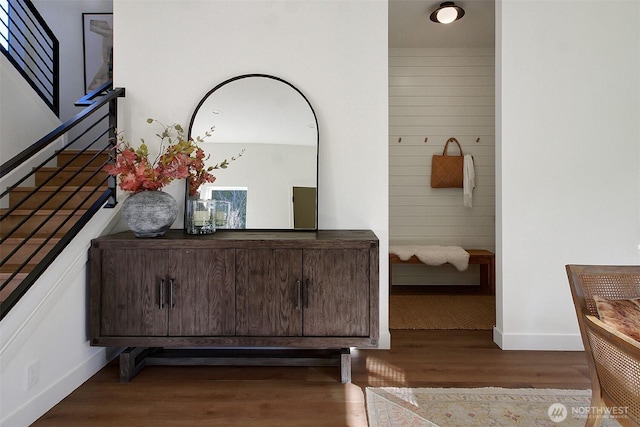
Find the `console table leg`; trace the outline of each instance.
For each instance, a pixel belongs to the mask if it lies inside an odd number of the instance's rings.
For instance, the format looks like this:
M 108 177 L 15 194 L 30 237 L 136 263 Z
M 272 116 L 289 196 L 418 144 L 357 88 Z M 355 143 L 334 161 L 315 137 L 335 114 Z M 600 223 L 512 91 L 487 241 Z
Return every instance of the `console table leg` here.
M 342 348 L 340 351 L 340 363 L 341 383 L 351 383 L 351 356 L 349 348 Z
M 148 348 L 134 347 L 128 347 L 120 354 L 119 359 L 120 381 L 122 383 L 130 382 L 130 380 L 142 370 L 146 365 L 146 357 L 152 350 Z

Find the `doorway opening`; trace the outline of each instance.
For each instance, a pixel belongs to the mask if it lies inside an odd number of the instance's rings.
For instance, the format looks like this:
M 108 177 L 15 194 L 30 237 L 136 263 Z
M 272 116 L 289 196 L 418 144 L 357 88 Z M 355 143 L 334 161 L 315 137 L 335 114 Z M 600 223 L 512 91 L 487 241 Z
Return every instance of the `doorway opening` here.
M 467 3 L 465 17 L 449 26 L 429 22 L 429 4 L 408 0 L 389 0 L 389 245 L 437 245 L 484 249 L 495 253 L 495 1 L 481 0 Z M 495 324 L 495 296 L 473 292 L 472 287 L 478 280 L 477 266 L 470 266 L 468 271 L 460 272 L 450 265 L 436 267 L 399 265 L 394 267 L 390 283 L 389 308 L 391 330 L 395 327 L 438 329 L 492 328 Z M 461 188 L 430 188 L 431 156 L 442 155 L 447 140 L 452 137 L 459 141 L 464 153 L 473 156 L 475 185 L 468 206 Z M 398 313 L 408 316 L 410 312 L 416 313 L 413 325 L 397 323 Z M 476 322 L 455 326 L 456 320 Z

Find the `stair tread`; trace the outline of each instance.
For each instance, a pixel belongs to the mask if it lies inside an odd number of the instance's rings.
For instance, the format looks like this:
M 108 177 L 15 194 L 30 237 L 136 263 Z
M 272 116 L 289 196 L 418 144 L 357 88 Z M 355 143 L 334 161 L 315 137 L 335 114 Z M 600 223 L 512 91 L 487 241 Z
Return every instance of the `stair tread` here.
M 41 167 L 37 170 L 40 171 L 48 171 L 46 172 L 59 170 L 72 171 L 86 170 L 89 168 L 94 168 L 90 170 L 92 172 L 96 170 L 100 170 L 102 168 L 94 167 L 94 165 L 88 165 L 83 167 L 79 166 L 67 165 L 69 166 L 61 166 Z
M 10 213 L 17 216 L 22 215 L 28 215 L 33 214 L 33 216 L 47 216 L 54 212 L 54 209 L 40 209 L 36 211 L 29 209 L 17 209 Z M 56 211 L 58 214 L 67 216 L 71 215 L 73 211 L 72 209 L 61 209 Z M 73 215 L 82 215 L 86 210 L 84 209 L 80 209 Z M 5 214 L 9 209 L 7 208 L 0 209 L 0 213 Z
M 17 243 L 23 241 L 29 233 L 27 232 L 17 232 L 8 237 L 2 239 L 2 243 Z M 41 243 L 47 239 L 51 234 L 49 233 L 36 233 L 34 236 L 30 237 L 28 241 L 31 243 Z M 57 243 L 62 237 L 65 233 L 63 232 L 58 235 L 59 237 L 54 236 L 49 239 L 50 244 Z
M 22 272 L 18 273 L 14 276 L 14 280 L 24 280 L 31 270 L 28 272 L 24 272 L 24 269 Z M 0 283 L 3 281 L 7 280 L 8 278 L 12 273 L 13 272 L 0 272 Z
M 89 187 L 83 186 L 79 186 L 67 185 L 63 187 L 59 186 L 44 186 L 39 188 L 35 186 L 31 187 L 16 187 L 9 191 L 22 192 L 34 192 L 36 189 L 43 192 L 48 191 L 65 191 L 69 192 L 78 190 L 81 191 L 93 191 L 94 186 Z M 97 188 L 108 188 L 104 185 Z
M 76 154 L 78 153 L 89 154 L 93 155 L 99 152 L 98 150 L 84 150 L 74 149 L 65 149 L 67 150 L 62 150 L 57 152 L 58 154 L 71 153 Z M 107 153 L 102 153 L 102 155 L 107 155 Z
M 11 262 L 0 266 L 0 277 L 2 281 L 6 280 L 21 267 L 20 258 L 24 248 L 30 248 L 34 250 L 38 245 L 45 244 L 37 253 L 42 254 L 50 251 L 51 246 L 59 242 L 66 232 L 65 229 L 86 212 L 86 208 L 77 210 L 71 209 L 67 206 L 63 209 L 57 209 L 45 208 L 37 210 L 22 206 L 18 209 L 13 210 L 8 214 L 10 208 L 0 208 L 0 214 L 8 216 L 2 221 L 4 231 L 13 230 L 16 224 L 20 223 L 23 217 L 32 216 L 35 220 L 27 219 L 10 237 L 2 238 L 3 250 L 7 248 L 7 254 L 17 245 L 25 241 L 34 229 L 42 224 L 45 231 L 37 232 L 26 240 L 25 245 L 12 256 Z M 102 191 L 108 188 L 107 184 L 95 185 L 76 185 L 70 183 L 63 186 L 53 184 L 59 178 L 52 178 L 50 185 L 38 186 L 20 186 L 10 190 L 26 200 L 38 200 L 39 194 L 46 194 L 51 192 L 68 194 L 74 192 L 88 200 L 99 197 Z M 83 166 L 80 162 L 88 158 L 81 153 L 78 159 L 71 160 L 70 165 L 41 167 L 37 172 L 52 174 L 56 172 L 67 175 L 74 172 L 103 173 L 101 162 L 106 161 L 109 156 L 105 153 L 92 160 L 89 165 Z M 24 279 L 40 262 L 32 260 L 21 268 L 20 272 L 15 275 L 14 279 L 19 281 Z M 53 235 L 45 229 L 56 230 L 56 223 L 63 223 L 65 218 L 70 218 L 60 231 Z M 73 150 L 67 150 L 64 154 L 68 160 L 69 155 L 74 156 L 80 152 Z M 34 199 L 23 193 L 34 193 Z M 85 152 L 84 154 L 93 156 L 96 152 Z M 95 192 L 94 196 L 87 195 L 91 192 Z M 42 258 L 39 254 L 33 259 Z M 74 200 L 78 197 L 72 196 Z
M 17 270 L 20 266 L 20 264 L 6 264 L 1 266 L 0 267 L 0 274 L 10 274 Z M 37 267 L 37 263 L 33 263 L 35 264 L 29 264 L 25 265 L 18 275 L 18 276 L 23 275 L 25 276 L 33 270 L 36 265 Z

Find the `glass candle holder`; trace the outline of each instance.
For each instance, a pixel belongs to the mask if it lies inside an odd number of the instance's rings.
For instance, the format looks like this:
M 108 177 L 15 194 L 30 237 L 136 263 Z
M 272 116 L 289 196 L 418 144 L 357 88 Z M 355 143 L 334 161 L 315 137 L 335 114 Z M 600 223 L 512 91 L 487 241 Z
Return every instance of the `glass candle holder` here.
M 224 229 L 229 228 L 229 220 L 231 212 L 231 203 L 227 201 L 217 201 L 215 209 L 215 220 L 216 228 Z
M 185 229 L 188 234 L 211 234 L 215 233 L 216 229 L 215 217 L 216 213 L 216 204 L 215 200 L 189 199 L 186 205 L 186 220 Z

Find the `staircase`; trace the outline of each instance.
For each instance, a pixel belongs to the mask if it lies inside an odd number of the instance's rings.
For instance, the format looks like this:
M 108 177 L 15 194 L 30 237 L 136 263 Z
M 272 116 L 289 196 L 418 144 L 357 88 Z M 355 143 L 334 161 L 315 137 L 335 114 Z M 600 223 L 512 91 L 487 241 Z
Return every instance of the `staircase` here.
M 51 251 L 62 238 L 82 217 L 93 204 L 98 201 L 107 188 L 107 173 L 100 171 L 109 158 L 106 153 L 99 154 L 94 151 L 65 151 L 56 155 L 56 167 L 43 167 L 35 172 L 35 187 L 16 187 L 9 191 L 9 208 L 0 209 L 0 271 L 0 285 L 5 284 L 0 291 L 0 302 L 5 301 L 8 297 L 26 277 Z

